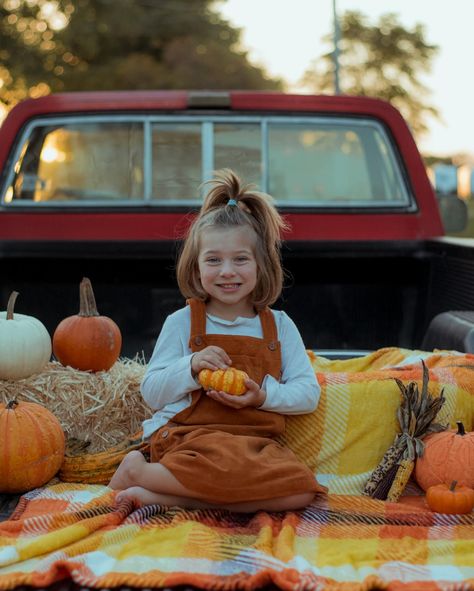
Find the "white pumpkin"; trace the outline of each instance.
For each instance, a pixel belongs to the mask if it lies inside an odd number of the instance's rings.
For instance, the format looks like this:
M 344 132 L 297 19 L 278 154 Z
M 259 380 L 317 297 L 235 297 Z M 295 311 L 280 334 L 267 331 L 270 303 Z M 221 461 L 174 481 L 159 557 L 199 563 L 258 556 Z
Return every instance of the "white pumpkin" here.
M 15 301 L 19 292 L 12 292 L 8 301 L 7 310 L 0 312 L 0 379 L 7 380 L 15 380 L 25 378 L 41 371 L 51 357 L 52 347 L 50 335 L 44 325 L 36 318 L 26 315 L 13 313 Z

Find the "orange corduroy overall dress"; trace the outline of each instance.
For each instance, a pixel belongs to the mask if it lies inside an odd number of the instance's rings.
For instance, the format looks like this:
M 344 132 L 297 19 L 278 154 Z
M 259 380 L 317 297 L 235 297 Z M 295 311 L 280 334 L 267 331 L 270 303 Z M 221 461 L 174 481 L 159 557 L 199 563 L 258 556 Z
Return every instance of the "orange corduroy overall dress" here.
M 274 440 L 285 429 L 285 417 L 281 414 L 252 408 L 234 409 L 211 399 L 200 389 L 192 392 L 192 405 L 179 413 L 172 420 L 153 434 L 150 443 L 152 462 L 160 462 L 176 477 L 178 481 L 191 491 L 193 497 L 215 503 L 233 503 L 266 499 L 310 492 L 322 492 L 327 490 L 317 483 L 313 474 L 291 451 Z M 196 300 L 188 300 L 191 310 L 191 324 L 190 347 L 193 352 L 197 352 L 210 345 L 222 347 L 231 358 L 233 367 L 246 371 L 251 378 L 260 385 L 267 373 L 279 380 L 281 368 L 281 355 L 274 318 L 271 310 L 267 308 L 259 313 L 264 338 L 215 334 L 206 334 L 206 308 L 203 302 Z

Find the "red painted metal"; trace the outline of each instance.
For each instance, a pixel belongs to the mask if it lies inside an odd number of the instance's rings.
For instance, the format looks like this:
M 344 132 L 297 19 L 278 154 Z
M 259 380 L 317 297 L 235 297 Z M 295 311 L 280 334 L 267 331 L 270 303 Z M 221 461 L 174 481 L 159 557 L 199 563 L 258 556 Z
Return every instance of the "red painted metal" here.
M 0 214 L 0 239 L 7 240 L 95 241 L 126 241 L 175 240 L 183 236 L 190 219 L 189 215 L 169 213 L 98 213 L 48 212 L 44 213 L 4 212 Z M 412 240 L 425 238 L 429 230 L 423 226 L 424 220 L 420 214 L 329 214 L 293 213 L 285 216 L 292 228 L 284 237 L 288 240 L 323 241 L 362 240 Z
M 0 171 L 4 168 L 5 160 L 21 129 L 30 120 L 39 116 L 58 115 L 76 113 L 101 113 L 125 111 L 132 112 L 148 112 L 170 110 L 186 110 L 188 93 L 181 91 L 145 91 L 127 92 L 123 91 L 105 92 L 92 92 L 58 93 L 35 99 L 28 99 L 18 104 L 9 112 L 0 129 Z
M 395 108 L 380 100 L 362 97 L 295 95 L 276 93 L 230 91 L 231 111 L 263 113 L 300 113 L 323 114 L 330 113 L 372 117 L 385 125 L 398 148 L 418 205 L 418 212 L 353 213 L 342 210 L 337 213 L 306 212 L 287 214 L 293 230 L 285 237 L 290 240 L 320 241 L 367 240 L 419 240 L 443 235 L 443 228 L 433 190 L 429 182 L 421 157 L 411 134 L 404 120 Z M 0 213 L 0 240 L 8 241 L 105 240 L 134 241 L 173 240 L 182 235 L 189 216 L 181 213 L 164 213 L 144 207 L 142 211 L 73 211 L 44 209 L 36 211 L 5 208 Z M 188 93 L 181 91 L 141 91 L 137 92 L 100 92 L 59 94 L 25 101 L 16 106 L 8 115 L 0 131 L 0 170 L 4 166 L 20 130 L 27 121 L 41 115 L 59 115 L 63 113 L 146 112 L 173 112 L 186 110 L 188 103 Z
M 444 231 L 434 192 L 428 178 L 424 164 L 413 137 L 405 121 L 397 109 L 388 103 L 378 99 L 364 97 L 342 96 L 288 95 L 284 95 L 277 93 L 260 93 L 237 92 L 231 93 L 232 107 L 237 110 L 245 110 L 290 111 L 294 113 L 333 113 L 371 117 L 381 122 L 392 136 L 399 151 L 411 184 L 419 209 L 419 213 L 416 224 L 411 223 L 413 229 L 416 226 L 421 237 L 431 237 L 444 235 Z M 381 216 L 377 216 L 377 224 L 385 225 Z M 396 216 L 391 219 L 397 224 Z M 345 215 L 342 211 L 341 216 Z

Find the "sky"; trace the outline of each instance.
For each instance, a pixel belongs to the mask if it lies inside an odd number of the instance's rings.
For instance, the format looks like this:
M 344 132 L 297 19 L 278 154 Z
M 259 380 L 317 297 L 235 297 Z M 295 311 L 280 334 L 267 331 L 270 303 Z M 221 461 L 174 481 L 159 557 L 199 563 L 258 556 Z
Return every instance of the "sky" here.
M 431 73 L 422 75 L 421 80 L 431 91 L 430 103 L 439 110 L 442 118 L 439 122 L 432 119 L 427 120 L 430 128 L 429 134 L 419 142 L 419 147 L 424 153 L 442 156 L 463 153 L 474 154 L 474 78 L 470 64 L 474 49 L 474 0 L 451 0 L 447 3 L 430 0 L 398 0 L 392 3 L 385 0 L 336 0 L 336 10 L 339 15 L 348 10 L 358 10 L 367 16 L 373 25 L 381 15 L 390 12 L 396 13 L 404 26 L 411 29 L 418 23 L 424 25 L 426 42 L 439 46 L 438 53 L 433 60 Z M 227 0 L 220 5 L 221 14 L 234 25 L 242 28 L 242 42 L 252 62 L 265 68 L 271 75 L 283 78 L 289 85 L 289 90 L 295 90 L 296 83 L 315 58 L 329 51 L 332 47 L 322 42 L 322 38 L 333 30 L 333 0 Z M 343 81 L 343 70 L 339 74 Z

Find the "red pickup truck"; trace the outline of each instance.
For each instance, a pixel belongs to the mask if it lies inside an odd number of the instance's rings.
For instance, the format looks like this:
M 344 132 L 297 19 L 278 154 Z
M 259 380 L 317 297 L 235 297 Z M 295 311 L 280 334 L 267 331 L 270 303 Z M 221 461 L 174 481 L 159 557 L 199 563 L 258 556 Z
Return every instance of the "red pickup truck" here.
M 179 240 L 191 214 L 201 205 L 200 185 L 218 168 L 231 167 L 246 180 L 273 195 L 292 227 L 285 237 L 283 256 L 289 279 L 278 306 L 287 311 L 298 325 L 308 348 L 323 350 L 369 350 L 385 346 L 467 348 L 465 335 L 471 331 L 474 306 L 474 250 L 472 241 L 446 238 L 439 205 L 410 131 L 398 111 L 383 101 L 361 97 L 296 95 L 254 92 L 156 92 L 63 93 L 23 102 L 11 110 L 0 130 L 0 216 L 1 298 L 5 305 L 10 291 L 19 290 L 18 311 L 39 317 L 52 332 L 61 319 L 78 311 L 78 285 L 83 275 L 92 279 L 100 312 L 115 319 L 124 335 L 123 355 L 131 356 L 143 350 L 148 357 L 165 316 L 183 303 L 175 282 L 174 267 Z M 440 332 L 425 335 L 434 316 L 451 311 Z M 459 313 L 462 318 L 462 339 L 459 334 Z

